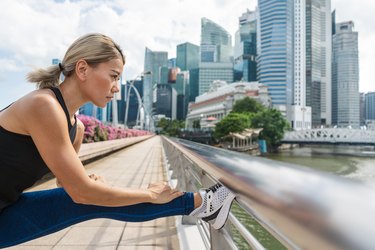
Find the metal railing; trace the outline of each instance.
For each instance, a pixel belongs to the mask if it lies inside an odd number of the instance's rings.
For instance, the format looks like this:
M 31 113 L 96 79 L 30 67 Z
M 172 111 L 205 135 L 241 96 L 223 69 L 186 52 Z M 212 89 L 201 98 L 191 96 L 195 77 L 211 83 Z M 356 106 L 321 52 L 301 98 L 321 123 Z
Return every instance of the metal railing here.
M 209 187 L 214 181 L 219 181 L 235 193 L 238 205 L 242 208 L 273 236 L 286 248 L 291 249 L 375 249 L 375 224 L 372 219 L 375 212 L 375 188 L 369 185 L 329 174 L 324 173 L 298 166 L 216 148 L 183 140 L 163 137 L 163 145 L 169 168 L 173 173 L 173 177 L 178 180 L 178 187 L 183 190 L 194 191 L 201 187 Z M 206 223 L 198 222 L 204 237 L 208 239 L 206 245 L 207 249 L 238 249 L 233 239 L 232 227 L 238 231 L 250 247 L 254 249 L 265 249 L 259 240 L 232 213 L 229 218 L 229 223 L 221 230 L 210 229 Z M 182 220 L 192 223 L 192 218 L 187 217 Z

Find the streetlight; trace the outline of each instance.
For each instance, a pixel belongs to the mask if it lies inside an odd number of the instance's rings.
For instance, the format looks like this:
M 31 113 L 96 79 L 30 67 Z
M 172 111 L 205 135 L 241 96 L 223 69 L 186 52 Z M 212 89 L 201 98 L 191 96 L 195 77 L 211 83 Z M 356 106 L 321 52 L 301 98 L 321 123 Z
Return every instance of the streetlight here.
M 131 89 L 133 89 L 137 96 L 139 104 L 138 107 L 138 113 L 140 112 L 140 108 L 143 106 L 142 101 L 142 100 L 139 93 L 135 87 L 134 86 L 135 81 L 139 78 L 141 77 L 141 78 L 145 75 L 150 75 L 153 73 L 150 71 L 145 71 L 147 72 L 143 72 L 136 76 L 133 80 L 129 81 L 130 86 L 129 86 L 126 99 L 126 107 L 125 111 L 124 124 L 125 128 L 128 128 L 127 124 L 128 116 L 129 102 Z M 138 118 L 138 115 L 137 116 Z

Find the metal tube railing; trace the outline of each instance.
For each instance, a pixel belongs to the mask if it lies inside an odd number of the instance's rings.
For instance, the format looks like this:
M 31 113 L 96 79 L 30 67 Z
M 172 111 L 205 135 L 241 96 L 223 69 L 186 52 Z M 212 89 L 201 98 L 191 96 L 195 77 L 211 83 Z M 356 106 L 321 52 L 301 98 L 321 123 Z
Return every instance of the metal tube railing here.
M 222 183 L 236 193 L 238 203 L 266 229 L 289 249 L 375 249 L 375 225 L 372 221 L 375 211 L 375 188 L 369 185 L 329 174 L 316 171 L 303 167 L 252 156 L 179 139 L 164 138 L 164 146 L 169 155 L 178 155 L 181 165 L 174 168 L 183 168 L 186 174 L 180 178 L 185 178 L 185 182 L 195 182 L 190 179 L 189 168 L 196 168 L 202 180 L 214 178 Z M 206 186 L 203 180 L 199 185 Z

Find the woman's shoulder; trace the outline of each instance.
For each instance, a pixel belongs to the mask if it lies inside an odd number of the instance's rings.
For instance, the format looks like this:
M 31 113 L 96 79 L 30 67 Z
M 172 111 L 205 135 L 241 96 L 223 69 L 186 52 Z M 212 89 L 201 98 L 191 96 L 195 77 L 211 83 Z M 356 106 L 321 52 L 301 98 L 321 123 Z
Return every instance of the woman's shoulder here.
M 0 126 L 2 126 L 13 132 L 19 133 L 21 134 L 30 135 L 29 128 L 38 121 L 40 123 L 57 120 L 63 120 L 65 116 L 61 108 L 52 91 L 47 89 L 42 89 L 33 91 L 16 101 L 10 106 L 1 113 L 0 118 Z
M 41 90 L 36 90 L 31 92 L 20 99 L 16 102 L 13 104 L 19 106 L 20 110 L 26 112 L 37 113 L 38 111 L 55 109 L 60 106 L 52 91 L 48 89 L 39 89 Z

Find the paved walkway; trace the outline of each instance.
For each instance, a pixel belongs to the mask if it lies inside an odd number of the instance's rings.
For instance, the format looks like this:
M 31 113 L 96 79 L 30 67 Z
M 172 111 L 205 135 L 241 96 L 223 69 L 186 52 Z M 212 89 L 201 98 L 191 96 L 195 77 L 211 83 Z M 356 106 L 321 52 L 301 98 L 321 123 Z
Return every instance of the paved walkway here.
M 8 249 L 42 250 L 49 249 L 63 249 L 67 250 L 90 249 L 123 249 L 130 250 L 135 249 L 144 250 L 153 249 L 158 250 L 173 249 L 179 249 L 179 245 L 175 223 L 175 217 L 169 217 L 141 223 L 128 223 L 105 219 L 97 219 L 81 223 L 44 237 Z M 87 165 L 86 168 L 88 173 L 95 173 L 104 177 L 108 183 L 116 186 L 129 187 L 147 187 L 148 183 L 165 180 L 165 174 L 162 165 L 162 147 L 160 137 L 156 136 L 155 137 L 125 149 Z M 31 189 L 36 190 L 47 189 L 56 187 L 54 178 Z

